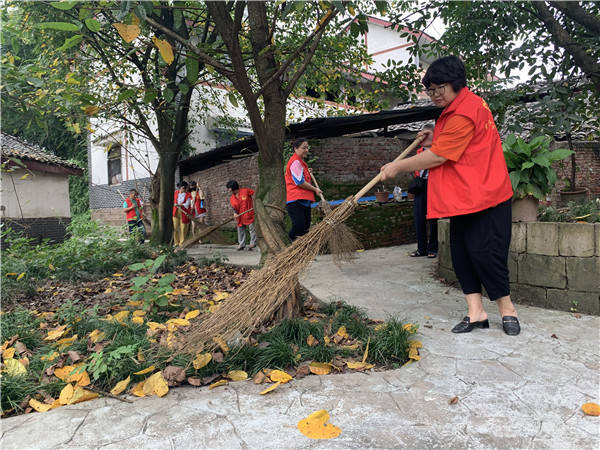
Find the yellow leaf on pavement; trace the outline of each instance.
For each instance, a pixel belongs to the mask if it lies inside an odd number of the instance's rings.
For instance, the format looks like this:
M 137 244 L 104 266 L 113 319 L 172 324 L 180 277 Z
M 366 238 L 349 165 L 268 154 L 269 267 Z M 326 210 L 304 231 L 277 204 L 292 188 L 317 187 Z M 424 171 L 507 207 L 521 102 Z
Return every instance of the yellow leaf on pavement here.
M 91 332 L 88 336 L 92 343 L 96 343 L 104 339 L 105 335 L 106 334 L 98 329 L 96 329 Z
M 143 390 L 145 396 L 156 395 L 162 397 L 167 394 L 169 390 L 168 385 L 161 372 L 157 372 L 144 381 Z
M 587 415 L 594 416 L 600 416 L 600 405 L 597 404 L 592 402 L 588 402 L 590 403 L 586 403 L 581 406 L 582 411 Z
M 121 23 L 114 23 L 113 25 L 117 30 L 120 36 L 128 43 L 129 43 L 136 39 L 139 35 L 141 30 L 139 26 L 134 24 L 133 25 L 129 25 Z
M 74 393 L 74 389 L 72 384 L 68 384 L 61 390 L 60 394 L 59 399 L 60 404 L 64 405 L 69 404 L 72 398 Z
M 274 382 L 286 383 L 293 379 L 292 378 L 289 374 L 280 370 L 272 370 L 269 374 L 269 378 Z
M 76 386 L 73 395 L 69 403 L 70 404 L 74 404 L 94 399 L 99 397 L 99 394 L 85 389 L 79 386 Z
M 223 352 L 225 354 L 227 354 L 229 352 L 229 348 L 226 342 L 220 337 L 213 337 L 213 342 L 215 342 L 220 348 Z
M 139 397 L 143 397 L 145 396 L 143 387 L 145 382 L 146 381 L 141 381 L 134 386 L 131 391 L 132 394 Z
M 417 329 L 418 329 L 418 325 L 410 323 L 408 323 L 403 326 L 403 329 L 412 334 L 416 333 Z
M 206 366 L 212 359 L 212 357 L 210 353 L 203 353 L 205 354 L 200 354 L 196 356 L 196 357 L 193 361 L 193 367 L 197 370 L 198 370 Z
M 248 375 L 245 371 L 239 370 L 233 370 L 228 372 L 227 376 L 230 380 L 235 381 L 242 381 L 248 379 Z
M 265 395 L 271 392 L 277 388 L 281 383 L 282 382 L 277 382 L 273 384 L 266 389 L 261 392 L 260 391 L 260 395 Z
M 413 349 L 411 348 L 418 349 L 423 347 L 423 346 L 421 342 L 417 340 L 413 340 L 409 341 L 409 349 Z
M 227 385 L 228 383 L 228 381 L 224 379 L 223 379 L 214 383 L 209 386 L 209 390 L 211 390 L 215 388 L 220 386 Z
M 414 360 L 416 361 L 421 359 L 418 352 L 418 349 L 414 348 L 409 348 L 409 359 Z
M 153 371 L 154 369 L 155 371 L 155 365 L 151 365 L 145 369 L 132 373 L 135 375 L 142 375 Z
M 154 36 L 153 35 L 152 40 L 155 45 L 159 50 L 161 56 L 166 63 L 170 65 L 174 61 L 174 56 L 172 48 L 168 41 L 159 39 Z
M 331 371 L 332 365 L 328 363 L 314 362 L 315 361 L 311 362 L 309 366 L 309 370 L 313 373 L 317 375 L 326 375 L 330 373 Z
M 2 358 L 5 359 L 13 358 L 13 357 L 15 353 L 15 348 L 13 347 L 11 347 L 7 349 L 2 353 Z
M 185 315 L 185 319 L 188 320 L 195 318 L 200 314 L 200 311 L 197 309 L 189 312 Z
M 48 331 L 48 335 L 43 339 L 45 340 L 53 340 L 57 339 L 64 334 L 67 326 L 63 325 Z
M 27 370 L 25 366 L 18 360 L 12 358 L 8 358 L 3 361 L 5 367 L 3 371 L 7 373 L 12 376 L 17 376 L 26 374 Z
M 323 409 L 312 414 L 298 422 L 297 426 L 301 433 L 312 439 L 329 439 L 337 437 L 341 433 L 341 429 L 329 423 L 327 423 L 329 419 L 329 414 Z
M 35 411 L 40 412 L 45 412 L 51 409 L 52 405 L 44 403 L 41 402 L 32 398 L 32 399 L 29 400 L 29 406 L 31 406 Z
M 119 382 L 111 389 L 110 393 L 114 395 L 118 395 L 120 394 L 126 389 L 130 382 L 130 376 L 127 377 L 127 378 Z

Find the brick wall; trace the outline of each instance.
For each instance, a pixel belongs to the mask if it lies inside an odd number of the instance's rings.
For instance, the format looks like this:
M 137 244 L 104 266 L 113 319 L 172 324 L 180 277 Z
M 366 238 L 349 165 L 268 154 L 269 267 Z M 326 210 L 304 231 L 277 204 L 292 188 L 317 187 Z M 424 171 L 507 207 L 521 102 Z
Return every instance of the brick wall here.
M 65 217 L 49 217 L 45 218 L 29 218 L 23 219 L 7 218 L 3 218 L 2 222 L 5 227 L 9 227 L 27 237 L 36 239 L 38 243 L 45 239 L 49 239 L 54 242 L 63 242 L 66 236 L 66 228 L 71 222 L 71 218 Z
M 592 142 L 574 141 L 573 144 L 575 152 L 576 166 L 576 182 L 577 188 L 587 188 L 591 196 L 600 196 L 600 143 L 596 141 Z M 564 178 L 570 178 L 571 170 L 571 158 L 553 164 L 559 178 L 551 195 L 553 202 L 558 201 L 559 196 L 558 192 L 565 187 Z M 555 142 L 552 148 L 568 148 L 567 142 Z
M 118 193 L 121 192 L 126 198 L 131 189 L 136 189 L 144 201 L 149 200 L 151 182 L 151 178 L 142 178 L 144 179 L 131 180 L 125 181 L 118 185 L 89 185 L 89 202 L 92 212 L 99 209 L 122 208 L 123 202 L 123 197 Z

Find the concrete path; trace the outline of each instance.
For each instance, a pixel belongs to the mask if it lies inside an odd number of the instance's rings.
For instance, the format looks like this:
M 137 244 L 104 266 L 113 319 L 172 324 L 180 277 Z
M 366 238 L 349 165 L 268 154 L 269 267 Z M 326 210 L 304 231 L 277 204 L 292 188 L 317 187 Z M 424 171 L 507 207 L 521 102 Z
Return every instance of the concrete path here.
M 488 301 L 491 329 L 453 336 L 448 330 L 465 315 L 461 291 L 438 283 L 431 274 L 436 261 L 406 256 L 412 245 L 361 252 L 354 264 L 337 267 L 325 256 L 320 256 L 302 282 L 307 289 L 323 300 L 339 299 L 365 307 L 373 318 L 385 318 L 388 313 L 420 325 L 421 361 L 393 371 L 309 377 L 283 385 L 267 396 L 257 394 L 264 388 L 245 381 L 214 389 L 185 387 L 173 389 L 165 398 L 141 398 L 130 404 L 104 399 L 3 420 L 0 448 L 46 448 L 214 448 L 218 449 L 307 448 L 323 449 L 368 448 L 519 448 L 594 449 L 600 446 L 600 418 L 584 416 L 579 407 L 590 400 L 600 404 L 599 318 L 528 307 L 518 308 L 523 330 L 519 337 L 510 337 L 503 334 L 498 316 Z M 330 422 L 343 430 L 338 438 L 322 441 L 307 439 L 296 428 L 297 421 L 319 409 L 329 410 Z M 247 261 L 248 253 L 233 251 L 229 263 Z M 453 396 L 460 398 L 456 404 L 448 404 Z

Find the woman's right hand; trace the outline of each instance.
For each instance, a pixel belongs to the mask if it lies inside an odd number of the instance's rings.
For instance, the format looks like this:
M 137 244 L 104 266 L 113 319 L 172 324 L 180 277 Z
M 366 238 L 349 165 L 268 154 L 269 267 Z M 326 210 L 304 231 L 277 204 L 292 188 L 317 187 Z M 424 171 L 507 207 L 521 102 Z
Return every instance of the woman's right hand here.
M 430 147 L 432 143 L 433 137 L 433 131 L 428 129 L 423 129 L 423 130 L 418 133 L 417 132 L 416 138 L 419 138 L 424 137 L 424 141 L 421 141 L 421 146 L 426 147 Z

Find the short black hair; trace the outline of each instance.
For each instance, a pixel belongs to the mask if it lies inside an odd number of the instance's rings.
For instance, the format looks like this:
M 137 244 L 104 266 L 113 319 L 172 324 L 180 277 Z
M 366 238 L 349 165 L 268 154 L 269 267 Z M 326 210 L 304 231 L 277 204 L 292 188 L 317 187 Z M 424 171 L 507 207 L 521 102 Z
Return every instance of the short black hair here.
M 464 64 L 461 59 L 455 56 L 447 56 L 435 60 L 428 68 L 425 75 L 422 80 L 423 85 L 427 88 L 433 83 L 438 85 L 448 83 L 451 85 L 454 92 L 458 92 L 467 85 L 466 80 L 466 70 Z
M 134 193 L 138 194 L 137 190 L 136 189 L 132 189 L 128 192 L 131 194 L 132 193 Z
M 293 147 L 293 149 L 299 148 L 304 142 L 308 142 L 307 139 L 302 138 L 298 138 L 294 140 L 292 145 Z
M 235 180 L 229 180 L 226 185 L 227 189 L 230 189 L 234 191 L 239 189 L 239 185 L 237 181 Z
M 186 181 L 182 181 L 179 185 L 179 187 L 188 187 L 188 183 Z

